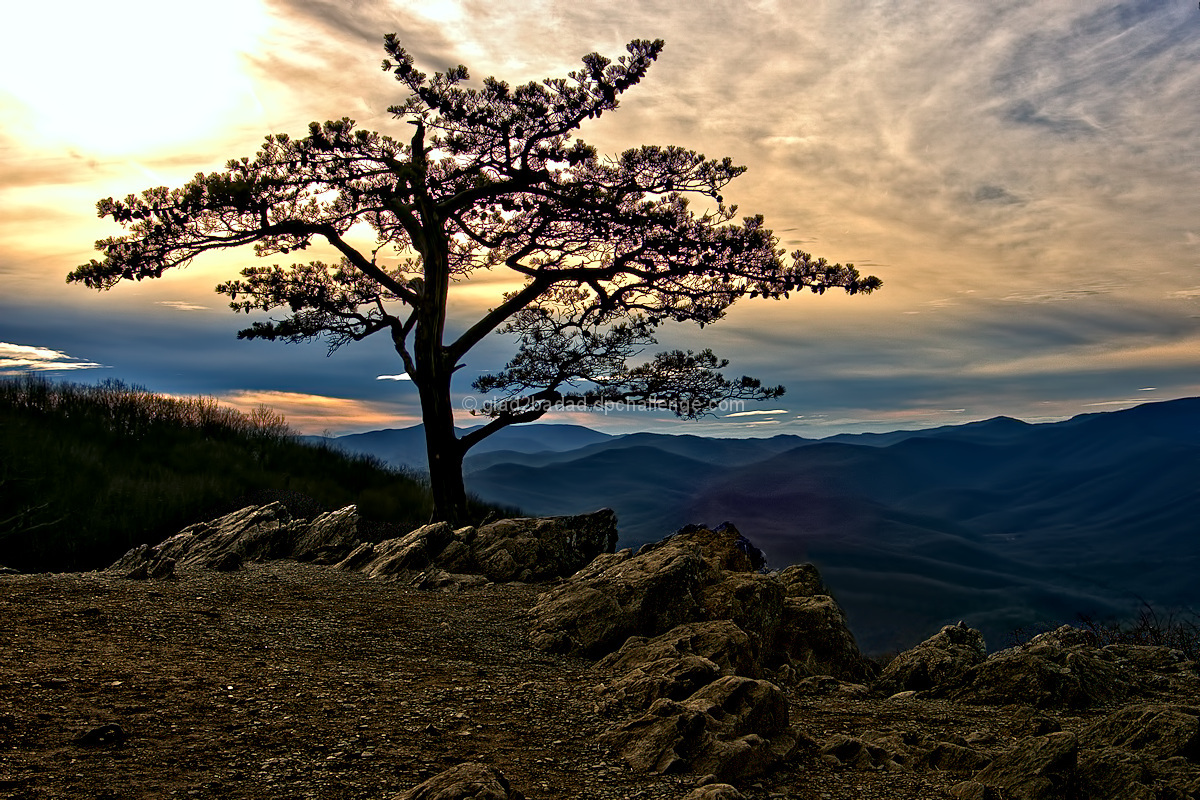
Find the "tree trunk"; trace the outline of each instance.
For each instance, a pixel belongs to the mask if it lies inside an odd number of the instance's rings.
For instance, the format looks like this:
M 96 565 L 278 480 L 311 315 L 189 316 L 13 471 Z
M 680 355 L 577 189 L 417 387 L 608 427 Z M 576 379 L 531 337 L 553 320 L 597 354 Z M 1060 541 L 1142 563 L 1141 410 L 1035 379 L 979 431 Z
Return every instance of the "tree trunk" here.
M 464 450 L 456 435 L 448 376 L 445 381 L 436 381 L 434 386 L 420 387 L 421 403 L 431 489 L 433 497 L 435 519 L 457 525 L 466 521 L 466 494 L 462 471 Z

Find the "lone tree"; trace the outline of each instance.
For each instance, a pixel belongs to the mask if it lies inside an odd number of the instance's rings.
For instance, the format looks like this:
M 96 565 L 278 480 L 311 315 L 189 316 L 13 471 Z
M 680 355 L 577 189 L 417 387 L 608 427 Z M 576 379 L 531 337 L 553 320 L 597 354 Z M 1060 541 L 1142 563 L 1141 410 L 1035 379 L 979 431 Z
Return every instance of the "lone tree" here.
M 818 294 L 835 287 L 852 294 L 871 292 L 881 281 L 797 250 L 787 262 L 760 215 L 734 222 L 736 207 L 723 204 L 722 189 L 745 168 L 677 147 L 642 146 L 608 158 L 573 136 L 583 122 L 618 107 L 618 96 L 642 79 L 664 42 L 635 40 L 615 62 L 593 53 L 570 75 L 515 87 L 490 77 L 478 88 L 465 88 L 468 72 L 462 65 L 427 77 L 393 35 L 386 35 L 383 67 L 409 90 L 406 101 L 388 110 L 414 127 L 408 142 L 358 128 L 350 119 L 311 124 L 305 139 L 269 135 L 255 158 L 229 161 L 224 171 L 198 175 L 181 189 L 154 188 L 121 200 L 101 199 L 97 210 L 129 231 L 95 243 L 104 256 L 72 270 L 66 280 L 105 290 L 122 281 L 155 278 L 206 251 L 252 244 L 257 256 L 295 253 L 323 239 L 342 255 L 336 265 L 320 261 L 244 268 L 240 278 L 217 286 L 238 312 L 287 310 L 282 319 L 254 322 L 237 336 L 294 342 L 324 338 L 332 349 L 385 332 L 419 392 L 436 513 L 440 519 L 460 520 L 466 505 L 461 463 L 467 450 L 506 425 L 534 421 L 552 409 L 629 403 L 667 410 L 687 419 L 707 414 L 726 399 L 773 399 L 785 391 L 751 378 L 728 379 L 719 372 L 727 363 L 708 350 L 666 352 L 632 365 L 665 320 L 713 323 L 741 296 L 779 298 L 805 286 Z M 455 429 L 450 381 L 468 352 L 490 333 L 514 334 L 518 350 L 503 370 L 476 379 L 473 389 L 499 397 L 481 407 L 489 422 L 459 437 Z M 510 270 L 515 288 L 463 330 L 449 329 L 447 307 L 453 287 L 480 270 Z M 375 233 L 374 248 L 356 247 L 347 234 L 364 221 Z M 714 207 L 699 213 L 689 209 L 687 194 L 707 196 Z

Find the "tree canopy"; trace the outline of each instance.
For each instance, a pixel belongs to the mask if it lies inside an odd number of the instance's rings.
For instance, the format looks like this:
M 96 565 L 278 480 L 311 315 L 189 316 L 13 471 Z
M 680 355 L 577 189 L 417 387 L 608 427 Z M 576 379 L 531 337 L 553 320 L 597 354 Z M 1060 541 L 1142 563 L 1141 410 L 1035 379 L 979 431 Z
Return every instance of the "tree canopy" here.
M 720 371 L 727 363 L 708 350 L 666 352 L 638 361 L 664 321 L 714 323 L 744 295 L 779 299 L 801 289 L 868 293 L 881 281 L 797 250 L 787 258 L 761 216 L 738 217 L 721 193 L 745 168 L 679 147 L 646 145 L 606 158 L 574 135 L 585 121 L 617 108 L 619 96 L 640 81 L 663 48 L 663 41 L 634 40 L 616 61 L 592 53 L 568 76 L 513 86 L 492 77 L 471 88 L 463 65 L 427 76 L 393 35 L 387 35 L 383 66 L 407 91 L 407 98 L 388 110 L 413 128 L 403 140 L 357 128 L 350 119 L 311 124 L 305 138 L 270 135 L 255 157 L 229 161 L 225 170 L 199 175 L 179 189 L 160 188 L 97 203 L 99 214 L 125 226 L 126 234 L 96 242 L 103 256 L 73 270 L 67 280 L 106 290 L 122 281 L 156 278 L 207 251 L 252 244 L 258 257 L 286 256 L 326 241 L 341 260 L 249 267 L 217 288 L 241 313 L 283 311 L 282 317 L 252 322 L 238 337 L 297 342 L 323 338 L 331 348 L 386 332 L 420 394 L 438 515 L 453 520 L 465 501 L 460 465 L 466 449 L 508 424 L 533 421 L 553 409 L 628 402 L 698 418 L 728 399 L 769 399 L 784 392 L 748 377 L 726 378 Z M 469 434 L 455 434 L 450 379 L 472 347 L 496 331 L 515 337 L 517 352 L 502 370 L 476 379 L 472 388 L 499 396 L 482 407 L 491 421 Z M 508 270 L 516 288 L 496 298 L 495 305 L 452 337 L 447 332 L 447 304 L 455 285 L 481 270 Z M 364 222 L 375 235 L 371 247 L 362 247 L 351 227 Z M 692 210 L 688 196 L 707 198 L 704 211 Z

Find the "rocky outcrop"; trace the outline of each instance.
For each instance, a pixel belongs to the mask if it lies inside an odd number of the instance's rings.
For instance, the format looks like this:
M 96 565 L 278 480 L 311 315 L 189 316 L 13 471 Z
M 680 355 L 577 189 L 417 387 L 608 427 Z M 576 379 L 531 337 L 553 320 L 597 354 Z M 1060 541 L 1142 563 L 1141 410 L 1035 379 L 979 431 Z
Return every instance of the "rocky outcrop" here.
M 612 553 L 617 538 L 616 517 L 609 508 L 591 514 L 561 517 L 508 519 L 482 526 L 453 529 L 446 523 L 427 525 L 399 538 L 360 545 L 338 565 L 344 569 L 361 571 L 372 577 L 429 584 L 429 580 L 422 573 L 432 569 L 441 571 L 440 585 L 447 587 L 472 583 L 451 576 L 481 575 L 494 582 L 545 581 L 570 575 L 602 553 Z
M 597 664 L 597 670 L 617 675 L 598 689 L 602 708 L 609 716 L 621 712 L 641 713 L 661 698 L 684 700 L 720 677 L 734 675 L 757 678 L 760 672 L 750 637 L 730 620 L 720 620 L 679 626 L 656 638 L 630 637 L 619 650 L 607 656 Z
M 827 594 L 815 568 L 807 565 L 765 575 L 763 554 L 728 523 L 715 529 L 691 525 L 658 543 L 599 557 L 567 580 L 543 594 L 533 612 L 532 644 L 544 650 L 600 658 L 597 670 L 612 676 L 598 687 L 600 711 L 611 717 L 626 717 L 600 737 L 634 769 L 664 773 L 691 772 L 726 781 L 740 780 L 769 771 L 809 740 L 789 725 L 786 699 L 780 687 L 761 678 L 767 671 L 786 676 L 833 673 L 843 678 L 862 678 L 868 672 L 839 607 Z
M 135 578 L 162 577 L 178 568 L 199 567 L 228 570 L 248 561 L 293 557 L 297 542 L 309 530 L 309 524 L 302 520 L 295 520 L 280 502 L 260 506 L 252 506 L 210 521 L 190 526 L 155 546 L 144 544 L 132 549 L 107 570 Z M 306 553 L 313 553 L 317 546 L 315 537 L 306 543 Z
M 436 775 L 410 790 L 398 796 L 398 800 L 524 800 L 524 795 L 513 787 L 501 772 L 493 767 L 478 762 L 467 762 L 450 768 Z
M 1087 633 L 1064 625 L 1059 629 L 1036 636 L 1024 645 L 995 653 L 963 675 L 957 686 L 953 684 L 946 693 L 954 699 L 983 704 L 1021 703 L 1043 708 L 1083 708 L 1128 697 L 1135 687 L 1136 676 L 1119 668 L 1115 654 L 1096 648 Z
M 841 734 L 832 736 L 821 744 L 820 752 L 822 759 L 833 766 L 870 770 L 883 770 L 901 772 L 930 770 L 967 776 L 978 771 L 989 763 L 990 759 L 965 743 L 944 741 L 922 732 L 906 732 L 869 730 L 855 736 Z
M 354 505 L 323 514 L 310 522 L 293 518 L 280 502 L 262 506 L 254 506 L 187 528 L 159 544 L 135 547 L 108 569 L 131 578 L 171 577 L 176 569 L 205 568 L 226 571 L 239 569 L 244 563 L 282 558 L 338 565 L 344 569 L 360 571 L 374 578 L 405 582 L 424 588 L 455 590 L 487 582 L 540 581 L 568 576 L 600 554 L 614 550 L 617 534 L 615 514 L 608 509 L 580 516 L 504 520 L 479 527 L 452 529 L 446 522 L 423 526 L 403 536 L 376 543 L 359 541 L 359 517 Z
M 1022 800 L 1063 800 L 1077 796 L 1077 779 L 1076 768 L 1079 752 L 1078 740 L 1073 733 L 1060 732 L 1038 737 L 1031 737 L 1018 741 L 991 764 L 968 781 L 953 787 L 955 796 L 963 799 L 992 797 L 1015 798 Z
M 601 741 L 619 752 L 634 769 L 647 772 L 712 774 L 720 781 L 740 780 L 767 772 L 796 749 L 800 737 L 788 724 L 788 702 L 780 689 L 769 682 L 735 676 L 726 676 L 712 682 L 681 702 L 663 698 L 656 700 L 642 716 L 610 729 L 601 736 Z
M 915 648 L 894 658 L 872 686 L 895 703 L 920 698 L 952 699 L 986 706 L 1024 707 L 1008 714 L 1011 745 L 991 759 L 985 753 L 987 736 L 933 743 L 919 733 L 837 735 L 824 743 L 821 752 L 826 761 L 850 768 L 957 772 L 972 775 L 952 789 L 960 800 L 1000 800 L 1004 798 L 1090 800 L 1157 800 L 1197 796 L 1200 786 L 1194 765 L 1200 760 L 1200 707 L 1162 700 L 1175 696 L 1200 696 L 1200 668 L 1170 648 L 1128 645 L 1098 647 L 1089 633 L 1066 626 L 1040 635 L 1025 644 L 985 657 L 982 635 L 961 623 L 945 628 Z M 1128 703 L 1070 732 L 1053 717 L 1054 711 L 1111 706 Z
M 862 679 L 868 672 L 839 607 L 829 596 L 806 593 L 823 587 L 812 566 L 768 574 L 753 572 L 762 555 L 730 524 L 714 530 L 691 526 L 660 542 L 642 547 L 636 555 L 627 550 L 599 559 L 541 597 L 534 611 L 533 644 L 543 650 L 598 658 L 617 649 L 631 636 L 656 637 L 681 624 L 713 620 L 730 620 L 750 637 L 762 665 L 789 665 L 806 675 L 827 673 L 850 679 Z
M 1180 757 L 1195 761 L 1200 759 L 1200 708 L 1172 704 L 1151 703 L 1130 705 L 1108 715 L 1083 731 L 1082 738 L 1084 744 L 1095 747 L 1113 747 L 1144 755 L 1154 759 L 1165 759 Z
M 943 627 L 939 632 L 914 648 L 899 655 L 886 666 L 872 686 L 876 691 L 886 695 L 907 691 L 919 691 L 961 682 L 970 669 L 983 662 L 986 656 L 986 647 L 982 634 L 961 622 L 956 625 Z

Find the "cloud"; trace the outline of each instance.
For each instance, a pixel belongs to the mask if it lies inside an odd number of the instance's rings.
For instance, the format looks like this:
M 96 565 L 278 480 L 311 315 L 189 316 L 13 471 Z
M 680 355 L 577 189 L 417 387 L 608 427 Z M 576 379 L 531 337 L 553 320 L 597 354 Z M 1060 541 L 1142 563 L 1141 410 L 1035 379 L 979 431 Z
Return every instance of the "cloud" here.
M 20 345 L 0 341 L 0 375 L 17 375 L 30 372 L 47 372 L 84 370 L 104 367 L 104 365 L 73 357 L 63 352 L 41 347 Z
M 190 311 L 209 310 L 208 306 L 201 305 L 185 301 L 171 300 L 165 300 L 163 301 L 157 301 L 157 304 L 173 308 L 184 311 Z
M 406 372 L 401 374 L 389 375 L 380 375 L 376 377 L 376 380 L 405 381 L 412 381 L 411 377 Z
M 263 404 L 284 415 L 289 425 L 303 433 L 319 434 L 327 430 L 338 433 L 411 425 L 420 422 L 420 418 L 407 414 L 396 404 L 379 401 L 369 401 L 315 394 L 266 390 L 240 390 L 219 395 L 218 400 L 246 413 Z
M 786 409 L 777 409 L 775 410 L 757 410 L 736 412 L 722 415 L 722 418 L 729 418 L 749 416 L 765 415 L 789 413 Z

